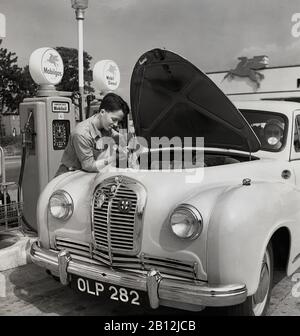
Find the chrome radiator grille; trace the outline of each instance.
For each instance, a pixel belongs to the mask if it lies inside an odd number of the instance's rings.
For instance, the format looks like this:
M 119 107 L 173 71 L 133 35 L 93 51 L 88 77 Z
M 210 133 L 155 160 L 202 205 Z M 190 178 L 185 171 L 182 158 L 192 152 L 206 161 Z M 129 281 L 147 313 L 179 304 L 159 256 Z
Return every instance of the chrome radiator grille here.
M 142 218 L 144 207 L 146 203 L 146 192 L 143 186 L 134 180 L 122 177 L 108 178 L 98 185 L 95 190 L 92 203 L 92 240 L 90 244 L 56 236 L 56 248 L 59 250 L 65 249 L 69 251 L 72 256 L 83 256 L 110 267 L 147 271 L 154 268 L 158 270 L 163 274 L 172 275 L 189 279 L 197 279 L 197 263 L 192 261 L 181 261 L 169 258 L 165 258 L 141 253 L 141 248 Z
M 128 269 L 143 270 L 147 271 L 153 268 L 157 269 L 163 274 L 176 276 L 191 279 L 197 279 L 197 263 L 190 261 L 181 261 L 173 259 L 154 256 L 142 253 L 138 256 L 133 256 L 133 257 L 121 255 L 114 255 L 110 258 L 108 254 L 96 249 L 91 249 L 91 245 L 87 243 L 75 241 L 65 238 L 56 237 L 56 248 L 59 250 L 65 249 L 69 251 L 72 256 L 83 256 L 110 266 L 118 268 Z
M 98 186 L 94 194 L 92 220 L 93 241 L 95 248 L 108 254 L 115 253 L 123 253 L 133 255 L 138 253 L 140 246 L 139 236 L 142 224 L 139 219 L 139 215 L 137 210 L 138 202 L 138 191 L 137 184 L 128 179 L 124 180 L 112 179 L 108 179 Z

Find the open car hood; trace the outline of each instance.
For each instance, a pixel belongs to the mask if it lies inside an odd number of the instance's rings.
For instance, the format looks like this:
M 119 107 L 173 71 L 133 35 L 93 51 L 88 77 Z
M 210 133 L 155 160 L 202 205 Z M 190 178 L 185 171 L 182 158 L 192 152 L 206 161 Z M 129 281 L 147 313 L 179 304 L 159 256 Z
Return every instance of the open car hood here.
M 221 90 L 202 72 L 192 64 L 180 56 L 167 50 L 153 49 L 142 55 L 137 62 L 132 73 L 130 90 L 131 106 L 136 135 L 145 138 L 150 146 L 151 137 L 178 137 L 182 138 L 187 137 L 204 137 L 204 147 L 213 147 L 255 152 L 260 149 L 260 142 L 252 129 L 244 117 Z

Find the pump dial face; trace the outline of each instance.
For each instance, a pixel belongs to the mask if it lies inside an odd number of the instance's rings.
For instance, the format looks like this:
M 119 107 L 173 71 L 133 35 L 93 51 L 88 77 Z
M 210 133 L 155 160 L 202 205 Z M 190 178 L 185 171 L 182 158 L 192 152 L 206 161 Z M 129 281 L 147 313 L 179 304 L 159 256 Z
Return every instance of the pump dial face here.
M 56 150 L 64 150 L 67 145 L 69 137 L 70 131 L 70 121 L 68 120 L 53 120 L 52 128 L 53 138 L 53 149 Z

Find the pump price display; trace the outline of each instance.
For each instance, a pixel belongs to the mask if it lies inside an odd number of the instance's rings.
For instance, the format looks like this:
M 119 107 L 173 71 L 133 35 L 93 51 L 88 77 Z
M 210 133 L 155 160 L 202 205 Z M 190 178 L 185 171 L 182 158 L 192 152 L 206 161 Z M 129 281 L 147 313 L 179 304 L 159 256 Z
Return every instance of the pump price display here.
M 52 112 L 59 113 L 68 113 L 69 111 L 69 103 L 67 102 L 52 102 Z

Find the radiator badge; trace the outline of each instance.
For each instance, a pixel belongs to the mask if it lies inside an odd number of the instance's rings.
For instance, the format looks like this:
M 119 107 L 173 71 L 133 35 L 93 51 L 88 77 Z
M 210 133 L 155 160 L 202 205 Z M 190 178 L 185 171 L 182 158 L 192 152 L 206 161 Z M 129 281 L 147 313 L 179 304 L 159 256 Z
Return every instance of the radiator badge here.
M 106 199 L 106 197 L 104 193 L 103 193 L 101 194 L 100 194 L 96 202 L 96 206 L 99 210 L 101 208 Z
M 111 194 L 114 194 L 117 188 L 117 186 L 116 185 L 112 185 L 110 190 Z
M 126 199 L 121 199 L 118 203 L 118 208 L 121 213 L 126 213 L 130 212 L 132 206 L 132 202 L 130 200 Z

